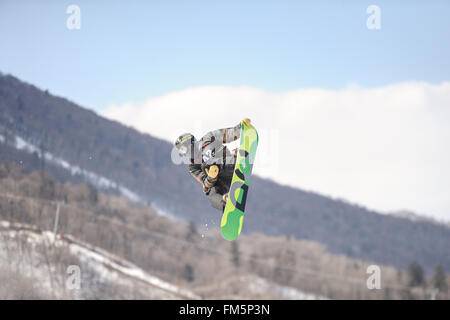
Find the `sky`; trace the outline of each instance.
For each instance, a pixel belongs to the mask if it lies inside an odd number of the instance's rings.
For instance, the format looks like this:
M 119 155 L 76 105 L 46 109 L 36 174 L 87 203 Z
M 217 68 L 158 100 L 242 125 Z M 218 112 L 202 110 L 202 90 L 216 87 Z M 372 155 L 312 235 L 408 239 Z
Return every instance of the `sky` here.
M 199 136 L 212 129 L 235 125 L 242 117 L 250 117 L 260 132 L 261 142 L 254 172 L 279 182 L 354 202 L 384 212 L 406 209 L 450 221 L 450 172 L 448 168 L 450 132 L 446 127 L 449 121 L 450 41 L 450 2 L 444 1 L 278 1 L 20 1 L 1 0 L 0 5 L 0 70 L 112 118 L 164 139 L 173 140 L 179 133 L 190 131 Z M 74 4 L 80 8 L 80 29 L 67 29 L 68 6 Z M 375 4 L 380 10 L 380 29 L 369 29 L 367 7 Z

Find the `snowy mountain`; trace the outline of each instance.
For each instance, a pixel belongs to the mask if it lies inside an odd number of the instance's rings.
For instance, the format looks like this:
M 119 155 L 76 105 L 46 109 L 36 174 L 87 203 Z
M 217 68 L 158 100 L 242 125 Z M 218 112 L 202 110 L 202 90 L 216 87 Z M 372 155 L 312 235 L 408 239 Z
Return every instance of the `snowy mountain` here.
M 69 235 L 56 235 L 49 231 L 43 231 L 31 225 L 0 221 L 0 236 L 3 240 L 0 250 L 0 269 L 4 272 L 14 270 L 20 273 L 22 287 L 17 288 L 12 281 L 4 280 L 0 289 L 0 299 L 15 298 L 94 299 L 201 299 L 201 296 L 188 289 L 177 286 L 152 275 L 130 262 L 102 249 L 80 241 Z M 282 286 L 254 275 L 245 276 L 232 278 L 226 283 L 211 284 L 212 289 L 223 288 L 221 295 L 208 297 L 219 299 L 235 299 L 262 298 L 306 300 L 326 299 L 324 297 L 307 293 L 292 287 Z M 81 277 L 79 289 L 70 287 L 71 271 L 72 266 L 79 267 Z M 237 295 L 232 293 L 232 289 L 237 283 L 248 283 L 248 289 Z M 196 288 L 204 296 L 208 296 L 208 290 L 204 288 Z M 67 260 L 74 259 L 69 266 Z M 31 288 L 31 292 L 25 293 L 25 291 Z M 230 291 L 228 296 L 227 287 Z
M 175 165 L 170 161 L 171 144 L 113 121 L 108 120 L 63 98 L 57 97 L 8 75 L 0 75 L 0 160 L 7 160 L 23 167 L 26 172 L 44 168 L 60 181 L 85 182 L 111 192 L 124 195 L 142 204 L 148 204 L 180 220 L 193 221 L 198 225 L 207 224 L 217 226 L 219 219 L 215 210 L 211 208 L 194 179 L 190 178 L 185 167 Z M 450 230 L 445 226 L 420 220 L 413 221 L 407 218 L 381 214 L 358 205 L 298 189 L 280 185 L 272 181 L 254 176 L 248 202 L 248 211 L 242 233 L 261 232 L 272 236 L 282 235 L 317 241 L 325 245 L 331 252 L 391 265 L 404 269 L 414 260 L 430 271 L 439 263 L 450 271 L 450 256 L 447 251 L 450 240 Z M 190 199 L 188 207 L 184 201 L 186 198 Z
M 50 297 L 59 299 L 70 298 L 84 299 L 91 298 L 108 299 L 112 298 L 131 299 L 199 299 L 199 296 L 188 290 L 169 283 L 149 274 L 137 266 L 102 249 L 80 241 L 68 235 L 55 237 L 51 231 L 42 231 L 31 225 L 0 221 L 0 235 L 3 240 L 0 252 L 2 267 L 20 271 L 22 277 L 28 278 L 29 284 L 36 289 L 37 298 Z M 83 287 L 71 290 L 67 288 L 66 283 L 69 277 L 67 260 L 74 260 L 70 266 L 74 265 L 80 267 L 80 274 L 83 278 Z M 8 283 L 2 283 L 3 290 L 8 286 Z M 60 259 L 61 255 L 66 255 L 64 259 Z

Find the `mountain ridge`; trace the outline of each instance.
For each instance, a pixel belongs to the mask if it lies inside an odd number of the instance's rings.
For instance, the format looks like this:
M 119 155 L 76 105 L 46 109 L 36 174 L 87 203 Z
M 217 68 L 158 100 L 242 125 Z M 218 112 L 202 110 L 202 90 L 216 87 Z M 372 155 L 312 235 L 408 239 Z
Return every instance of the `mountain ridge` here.
M 192 179 L 184 166 L 176 166 L 170 161 L 171 144 L 161 139 L 137 131 L 116 121 L 103 118 L 91 110 L 80 107 L 67 99 L 53 96 L 10 75 L 1 75 L 0 80 L 0 132 L 5 138 L 2 145 L 1 159 L 7 159 L 8 150 L 14 149 L 13 142 L 8 142 L 7 136 L 17 136 L 39 147 L 40 151 L 34 153 L 34 163 L 28 165 L 28 170 L 36 169 L 45 164 L 45 159 L 42 155 L 47 152 L 83 169 L 117 182 L 142 197 L 147 204 L 154 203 L 177 216 L 202 224 L 218 227 L 221 215 L 210 207 L 197 182 Z M 447 246 L 450 242 L 450 230 L 446 227 L 432 224 L 425 221 L 413 221 L 403 218 L 382 214 L 364 207 L 289 186 L 283 186 L 271 180 L 255 176 L 252 180 L 252 188 L 249 198 L 243 233 L 262 232 L 271 235 L 293 236 L 297 238 L 314 240 L 324 244 L 332 252 L 393 265 L 403 269 L 415 259 L 429 270 L 439 263 L 450 271 L 450 259 Z M 67 179 L 83 180 L 83 177 L 68 175 Z M 22 152 L 18 152 L 17 157 L 25 157 Z

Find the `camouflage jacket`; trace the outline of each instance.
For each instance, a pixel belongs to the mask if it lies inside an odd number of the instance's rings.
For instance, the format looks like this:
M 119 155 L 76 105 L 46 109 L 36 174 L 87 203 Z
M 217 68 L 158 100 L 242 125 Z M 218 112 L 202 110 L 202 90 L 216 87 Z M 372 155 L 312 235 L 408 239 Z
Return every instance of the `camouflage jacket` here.
M 205 170 L 210 165 L 219 163 L 224 168 L 226 164 L 230 165 L 235 163 L 236 155 L 230 153 L 223 144 L 234 141 L 240 138 L 241 128 L 241 122 L 237 126 L 229 128 L 220 129 L 208 132 L 200 140 L 196 142 L 196 148 L 198 148 L 201 159 L 197 158 L 192 158 L 189 167 L 189 171 L 192 176 L 203 185 L 203 190 L 207 195 L 212 187 L 214 187 L 220 177 L 220 175 L 214 179 L 208 176 Z

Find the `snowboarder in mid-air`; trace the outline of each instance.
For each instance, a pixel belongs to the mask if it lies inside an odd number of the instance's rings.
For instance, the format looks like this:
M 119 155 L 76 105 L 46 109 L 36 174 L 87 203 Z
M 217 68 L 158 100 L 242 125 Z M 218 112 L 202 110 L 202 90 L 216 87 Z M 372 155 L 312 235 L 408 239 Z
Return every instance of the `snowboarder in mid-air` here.
M 189 164 L 189 171 L 192 176 L 203 185 L 203 192 L 207 195 L 210 202 L 213 207 L 223 212 L 232 180 L 237 154 L 237 149 L 230 152 L 224 144 L 240 139 L 242 122 L 250 126 L 250 119 L 245 118 L 235 127 L 220 129 L 209 132 L 197 141 L 193 134 L 187 133 L 179 136 L 175 143 L 178 154 L 186 160 Z

